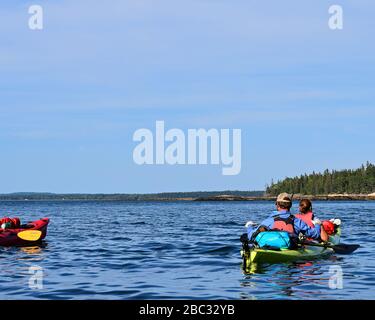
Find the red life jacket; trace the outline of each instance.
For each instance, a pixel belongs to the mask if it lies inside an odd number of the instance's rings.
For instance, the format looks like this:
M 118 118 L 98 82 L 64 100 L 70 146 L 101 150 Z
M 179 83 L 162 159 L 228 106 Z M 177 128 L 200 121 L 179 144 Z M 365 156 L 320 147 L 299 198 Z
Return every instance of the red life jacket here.
M 274 218 L 274 223 L 271 229 L 273 230 L 284 231 L 293 234 L 295 233 L 294 226 L 294 216 L 291 215 L 287 218 L 282 218 L 278 216 Z
M 314 228 L 314 225 L 312 221 L 314 219 L 314 215 L 313 212 L 309 212 L 305 214 L 296 214 L 295 217 L 305 222 L 310 228 Z
M 20 219 L 17 217 L 13 218 L 5 217 L 0 219 L 0 226 L 5 223 L 10 223 L 12 229 L 13 228 L 19 228 L 20 226 Z
M 15 228 L 19 228 L 21 223 L 20 224 L 20 219 L 17 217 L 13 217 L 15 218 L 11 218 L 12 227 Z
M 5 218 L 1 218 L 0 221 L 0 225 L 6 223 L 11 223 L 12 222 L 10 218 L 8 217 L 3 217 Z

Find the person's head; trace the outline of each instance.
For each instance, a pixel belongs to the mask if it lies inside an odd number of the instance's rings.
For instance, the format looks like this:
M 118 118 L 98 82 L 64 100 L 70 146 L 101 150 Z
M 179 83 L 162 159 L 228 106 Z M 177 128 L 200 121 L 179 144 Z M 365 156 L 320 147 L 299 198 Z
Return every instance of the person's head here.
M 300 213 L 305 214 L 309 212 L 312 212 L 312 204 L 310 200 L 308 199 L 302 199 L 299 204 L 299 209 Z
M 277 198 L 276 202 L 276 206 L 278 211 L 284 210 L 288 210 L 289 211 L 292 206 L 292 202 L 291 197 L 288 193 L 281 193 Z

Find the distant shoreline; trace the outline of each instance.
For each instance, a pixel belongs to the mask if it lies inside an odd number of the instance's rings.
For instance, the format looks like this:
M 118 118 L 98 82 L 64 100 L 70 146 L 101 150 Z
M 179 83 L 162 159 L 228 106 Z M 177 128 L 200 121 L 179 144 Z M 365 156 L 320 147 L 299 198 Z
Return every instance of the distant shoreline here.
M 171 202 L 186 201 L 190 202 L 194 201 L 198 202 L 229 201 L 275 201 L 277 196 L 259 195 L 260 191 L 247 192 L 251 194 L 255 193 L 258 195 L 240 195 L 247 193 L 243 191 L 233 191 L 231 192 L 222 193 L 216 192 L 167 193 L 139 195 L 119 194 L 37 194 L 16 194 L 0 195 L 0 202 L 19 201 L 58 201 L 65 202 L 88 201 L 106 201 L 129 202 Z M 293 200 L 299 200 L 303 198 L 307 198 L 311 200 L 320 201 L 375 201 L 375 194 L 338 194 L 316 195 L 305 195 L 297 194 L 293 196 Z M 181 196 L 191 194 L 194 196 Z
M 298 194 L 293 196 L 293 200 L 300 200 L 305 198 L 316 201 L 375 201 L 375 194 L 339 194 L 317 195 L 302 195 Z M 218 196 L 202 198 L 195 199 L 195 201 L 276 201 L 276 196 L 256 196 L 242 197 L 223 195 Z

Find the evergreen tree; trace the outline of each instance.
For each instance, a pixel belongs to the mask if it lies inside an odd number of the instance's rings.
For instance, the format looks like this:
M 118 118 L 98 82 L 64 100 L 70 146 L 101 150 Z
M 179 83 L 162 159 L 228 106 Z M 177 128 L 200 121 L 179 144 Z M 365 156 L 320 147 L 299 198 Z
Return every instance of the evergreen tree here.
M 282 192 L 296 193 L 313 195 L 334 193 L 367 194 L 375 192 L 375 166 L 368 161 L 366 164 L 355 170 L 344 170 L 338 171 L 334 170 L 330 171 L 328 169 L 321 173 L 304 174 L 298 177 L 291 178 L 287 178 L 281 181 L 273 182 L 266 188 L 266 193 L 270 195 L 276 195 Z

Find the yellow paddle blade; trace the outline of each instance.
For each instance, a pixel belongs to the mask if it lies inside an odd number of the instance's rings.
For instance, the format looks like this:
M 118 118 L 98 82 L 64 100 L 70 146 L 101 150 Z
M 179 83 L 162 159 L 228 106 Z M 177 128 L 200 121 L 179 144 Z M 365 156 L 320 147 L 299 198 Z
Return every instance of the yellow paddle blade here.
M 36 241 L 40 239 L 42 235 L 42 232 L 39 230 L 26 230 L 18 233 L 17 236 L 21 239 L 28 241 Z

